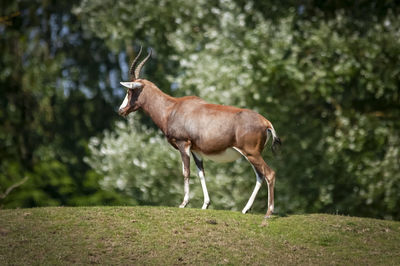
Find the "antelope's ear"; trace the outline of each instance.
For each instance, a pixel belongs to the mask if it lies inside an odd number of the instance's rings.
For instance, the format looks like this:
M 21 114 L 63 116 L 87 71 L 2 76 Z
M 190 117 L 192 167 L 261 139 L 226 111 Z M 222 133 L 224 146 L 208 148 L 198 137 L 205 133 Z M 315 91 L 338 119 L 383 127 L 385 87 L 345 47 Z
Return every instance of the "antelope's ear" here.
M 132 89 L 141 88 L 143 87 L 143 84 L 139 82 L 121 82 L 119 83 L 125 87 Z

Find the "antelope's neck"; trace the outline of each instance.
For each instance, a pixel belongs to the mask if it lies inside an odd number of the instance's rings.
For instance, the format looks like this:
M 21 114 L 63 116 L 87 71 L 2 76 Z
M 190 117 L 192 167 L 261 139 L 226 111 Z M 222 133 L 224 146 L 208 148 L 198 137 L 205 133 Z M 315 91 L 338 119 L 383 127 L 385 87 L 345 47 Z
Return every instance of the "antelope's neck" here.
M 175 104 L 176 100 L 175 98 L 164 93 L 156 86 L 150 82 L 143 91 L 144 93 L 144 99 L 141 107 L 151 118 L 158 127 L 162 130 L 165 135 L 167 126 L 167 120 L 170 113 L 174 104 Z

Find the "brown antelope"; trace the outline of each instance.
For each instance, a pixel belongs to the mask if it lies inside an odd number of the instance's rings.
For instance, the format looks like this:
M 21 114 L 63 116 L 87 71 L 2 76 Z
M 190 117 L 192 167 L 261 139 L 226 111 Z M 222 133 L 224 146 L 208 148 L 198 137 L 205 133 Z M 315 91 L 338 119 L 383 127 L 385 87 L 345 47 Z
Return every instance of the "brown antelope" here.
M 280 144 L 280 140 L 277 136 L 271 122 L 259 114 L 251 110 L 221 105 L 211 104 L 198 97 L 190 96 L 175 98 L 164 93 L 154 84 L 147 80 L 139 78 L 141 69 L 151 55 L 151 50 L 145 59 L 135 69 L 142 47 L 130 67 L 131 82 L 121 82 L 122 86 L 128 87 L 126 95 L 119 109 L 119 114 L 125 117 L 130 113 L 141 109 L 147 113 L 164 134 L 171 145 L 181 153 L 184 182 L 184 199 L 179 207 L 183 208 L 189 203 L 190 157 L 191 153 L 197 167 L 204 197 L 203 210 L 208 208 L 210 201 L 206 185 L 203 163 L 203 157 L 219 162 L 231 162 L 243 156 L 251 163 L 256 175 L 256 185 L 242 213 L 246 213 L 251 207 L 264 179 L 268 186 L 268 208 L 265 218 L 270 217 L 274 208 L 274 195 L 275 173 L 264 161 L 261 154 L 271 134 L 273 151 L 276 144 Z

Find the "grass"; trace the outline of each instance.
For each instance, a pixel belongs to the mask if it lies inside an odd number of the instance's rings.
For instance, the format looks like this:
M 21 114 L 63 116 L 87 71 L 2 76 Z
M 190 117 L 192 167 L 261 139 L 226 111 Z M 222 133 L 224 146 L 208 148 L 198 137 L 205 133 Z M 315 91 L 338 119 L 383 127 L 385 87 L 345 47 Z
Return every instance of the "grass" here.
M 7 210 L 0 210 L 0 265 L 48 264 L 147 264 L 168 265 L 177 264 L 206 265 L 227 264 L 231 265 L 244 264 L 255 265 L 292 264 L 400 265 L 400 222 L 322 214 L 298 215 L 271 218 L 266 226 L 261 226 L 262 215 L 242 214 L 237 212 L 159 207 L 87 207 L 73 208 L 61 207 L 59 208 L 42 208 Z

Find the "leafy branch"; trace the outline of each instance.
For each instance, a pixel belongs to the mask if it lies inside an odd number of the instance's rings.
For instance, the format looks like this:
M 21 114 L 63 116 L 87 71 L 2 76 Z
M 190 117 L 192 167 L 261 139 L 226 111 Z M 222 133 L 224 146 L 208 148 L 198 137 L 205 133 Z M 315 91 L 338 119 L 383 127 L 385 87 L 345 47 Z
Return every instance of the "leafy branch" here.
M 11 192 L 11 191 L 20 186 L 24 184 L 29 178 L 29 177 L 25 176 L 27 177 L 25 177 L 20 181 L 12 185 L 8 188 L 7 188 L 5 192 L 0 194 L 0 199 L 5 199 Z

